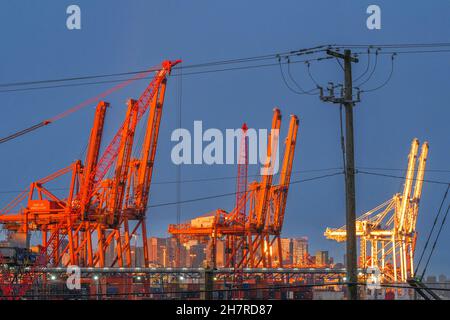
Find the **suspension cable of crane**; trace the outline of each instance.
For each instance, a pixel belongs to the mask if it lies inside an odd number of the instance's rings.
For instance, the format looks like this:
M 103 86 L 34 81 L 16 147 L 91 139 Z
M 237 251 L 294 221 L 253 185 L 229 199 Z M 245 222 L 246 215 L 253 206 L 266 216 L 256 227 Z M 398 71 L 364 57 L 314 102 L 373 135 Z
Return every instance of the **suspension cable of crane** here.
M 39 123 L 27 128 L 14 133 L 10 135 L 0 139 L 0 144 L 4 143 L 31 132 L 35 130 L 48 125 L 52 123 L 70 115 L 81 109 L 101 100 L 115 92 L 127 86 L 133 82 L 142 78 L 146 77 L 149 73 L 153 72 L 159 69 L 153 68 L 138 74 L 132 78 L 123 81 L 111 88 L 70 108 L 63 112 L 51 118 L 44 120 Z

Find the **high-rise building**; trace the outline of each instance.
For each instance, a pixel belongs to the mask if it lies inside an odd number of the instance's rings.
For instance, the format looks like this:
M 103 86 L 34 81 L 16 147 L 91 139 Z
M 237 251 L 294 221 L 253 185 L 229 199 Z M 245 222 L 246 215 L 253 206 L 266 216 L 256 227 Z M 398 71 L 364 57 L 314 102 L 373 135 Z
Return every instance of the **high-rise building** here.
M 306 259 L 308 255 L 308 237 L 300 237 L 298 238 L 280 238 L 281 245 L 283 264 L 285 266 L 301 266 L 306 264 Z M 278 247 L 279 246 L 275 245 L 272 247 L 274 256 L 278 256 Z
M 178 246 L 178 242 L 176 238 L 169 238 L 165 241 L 167 241 L 166 248 L 167 248 L 167 252 L 168 266 L 171 267 L 177 267 L 178 261 L 177 262 L 179 251 Z M 180 266 L 181 266 L 181 261 L 179 262 Z
M 143 247 L 132 247 L 131 251 L 132 255 L 132 266 L 135 267 L 143 267 L 144 265 L 144 252 Z
M 186 248 L 180 243 L 178 239 L 177 239 L 173 237 L 167 239 L 167 247 L 168 265 L 171 267 L 186 267 L 187 265 L 187 255 Z
M 316 252 L 315 257 L 316 258 L 315 261 L 316 265 L 321 266 L 325 266 L 329 264 L 329 256 L 328 251 L 320 251 L 320 250 Z
M 224 267 L 226 263 L 225 258 L 226 260 L 225 253 L 225 241 L 217 238 L 216 243 L 216 267 L 221 268 L 219 267 Z M 211 265 L 212 263 L 212 259 L 211 255 L 212 251 L 212 246 L 211 241 L 209 241 L 207 247 L 206 254 L 206 258 L 207 264 Z
M 292 263 L 296 266 L 304 266 L 307 264 L 308 250 L 308 238 L 306 237 L 298 237 L 300 238 L 296 238 L 292 239 Z
M 283 264 L 286 265 L 292 265 L 293 263 L 293 243 L 292 239 L 288 238 L 281 238 L 281 245 Z
M 207 258 L 206 253 L 207 249 L 207 245 L 196 240 L 192 240 L 184 244 L 184 246 L 186 249 L 187 253 L 187 257 L 186 261 L 187 267 L 205 267 L 207 264 Z
M 169 260 L 169 252 L 167 244 L 167 238 L 162 238 L 152 237 L 148 239 L 149 264 L 162 267 L 170 267 Z

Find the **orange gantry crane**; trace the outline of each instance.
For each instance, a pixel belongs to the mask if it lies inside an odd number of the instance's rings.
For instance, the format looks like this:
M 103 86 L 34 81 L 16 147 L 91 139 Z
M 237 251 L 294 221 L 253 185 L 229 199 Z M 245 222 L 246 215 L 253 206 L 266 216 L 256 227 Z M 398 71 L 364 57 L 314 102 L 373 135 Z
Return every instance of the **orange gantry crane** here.
M 112 140 L 100 156 L 105 118 L 109 103 L 101 101 L 97 106 L 84 163 L 80 160 L 42 179 L 31 183 L 29 189 L 24 191 L 0 211 L 0 224 L 15 236 L 21 235 L 28 240 L 30 232 L 38 232 L 42 240 L 39 264 L 47 266 L 73 265 L 90 267 L 121 266 L 132 266 L 131 239 L 139 233 L 143 244 L 147 243 L 146 234 L 146 212 L 164 100 L 167 80 L 173 66 L 181 62 L 181 60 L 163 62 L 148 86 L 137 100 L 128 100 L 125 120 Z M 67 194 L 61 198 L 50 191 L 52 182 L 64 178 L 70 182 Z M 135 145 L 135 130 L 146 113 L 148 113 L 144 139 L 142 145 Z M 106 252 L 115 252 L 111 264 L 106 266 Z M 145 266 L 148 265 L 147 245 L 143 245 Z M 141 150 L 138 158 L 132 158 L 132 150 Z M 24 203 L 24 208 L 18 208 Z
M 195 239 L 211 243 L 210 267 L 216 267 L 216 250 L 215 245 L 218 239 L 225 239 L 225 267 L 239 269 L 245 267 L 249 268 L 282 266 L 281 234 L 290 182 L 299 122 L 297 116 L 291 115 L 288 134 L 285 141 L 285 147 L 278 184 L 273 185 L 274 165 L 278 149 L 278 139 L 281 122 L 281 113 L 279 109 L 274 109 L 271 131 L 268 138 L 267 159 L 264 164 L 262 180 L 252 182 L 246 186 L 238 182 L 237 199 L 235 208 L 230 212 L 219 209 L 183 224 L 175 224 L 169 225 L 168 232 L 184 241 Z M 238 173 L 238 180 L 242 178 L 242 174 Z M 241 195 L 245 190 L 245 196 Z
M 423 143 L 419 157 L 418 158 L 419 141 L 415 138 L 412 142 L 408 160 L 408 164 L 404 186 L 403 194 L 395 194 L 392 198 L 357 218 L 356 225 L 356 233 L 360 240 L 360 254 L 359 263 L 361 268 L 376 267 L 381 271 L 381 280 L 386 282 L 404 282 L 414 275 L 414 256 L 416 237 L 416 226 L 425 170 L 429 147 L 427 142 Z M 346 226 L 337 229 L 327 228 L 324 234 L 326 238 L 342 242 L 346 240 Z

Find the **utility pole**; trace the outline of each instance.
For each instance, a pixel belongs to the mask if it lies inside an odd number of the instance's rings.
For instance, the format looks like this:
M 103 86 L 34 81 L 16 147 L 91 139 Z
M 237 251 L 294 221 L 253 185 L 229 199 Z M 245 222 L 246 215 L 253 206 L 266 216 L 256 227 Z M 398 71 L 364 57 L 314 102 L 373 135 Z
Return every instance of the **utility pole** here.
M 353 108 L 356 103 L 360 101 L 358 92 L 357 99 L 353 101 L 352 63 L 357 63 L 359 60 L 351 55 L 351 50 L 345 50 L 343 54 L 335 51 L 327 50 L 327 54 L 338 59 L 342 59 L 344 63 L 343 69 L 344 71 L 344 87 L 340 97 L 334 97 L 334 84 L 331 84 L 328 97 L 323 95 L 323 89 L 319 88 L 321 92 L 321 100 L 328 102 L 339 104 L 345 108 L 345 175 L 346 205 L 346 265 L 349 297 L 352 301 L 358 299 L 357 274 L 357 255 L 356 232 L 356 218 L 355 183 L 354 139 L 353 116 Z

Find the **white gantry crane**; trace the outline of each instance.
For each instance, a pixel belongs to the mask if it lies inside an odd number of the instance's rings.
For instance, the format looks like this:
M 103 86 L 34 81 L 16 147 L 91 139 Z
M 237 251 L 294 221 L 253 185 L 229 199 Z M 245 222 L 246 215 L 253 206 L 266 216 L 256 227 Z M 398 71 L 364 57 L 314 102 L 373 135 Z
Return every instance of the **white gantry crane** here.
M 404 186 L 403 194 L 395 194 L 392 198 L 357 218 L 356 225 L 356 232 L 360 242 L 360 253 L 359 262 L 360 268 L 377 267 L 380 271 L 382 276 L 381 281 L 386 282 L 404 282 L 414 274 L 414 255 L 416 239 L 416 226 L 420 199 L 422 191 L 425 170 L 429 147 L 427 142 L 423 143 L 419 157 L 419 140 L 415 138 L 412 142 L 408 160 L 408 164 Z M 346 240 L 346 226 L 334 229 L 328 227 L 324 234 L 326 238 L 342 242 Z

